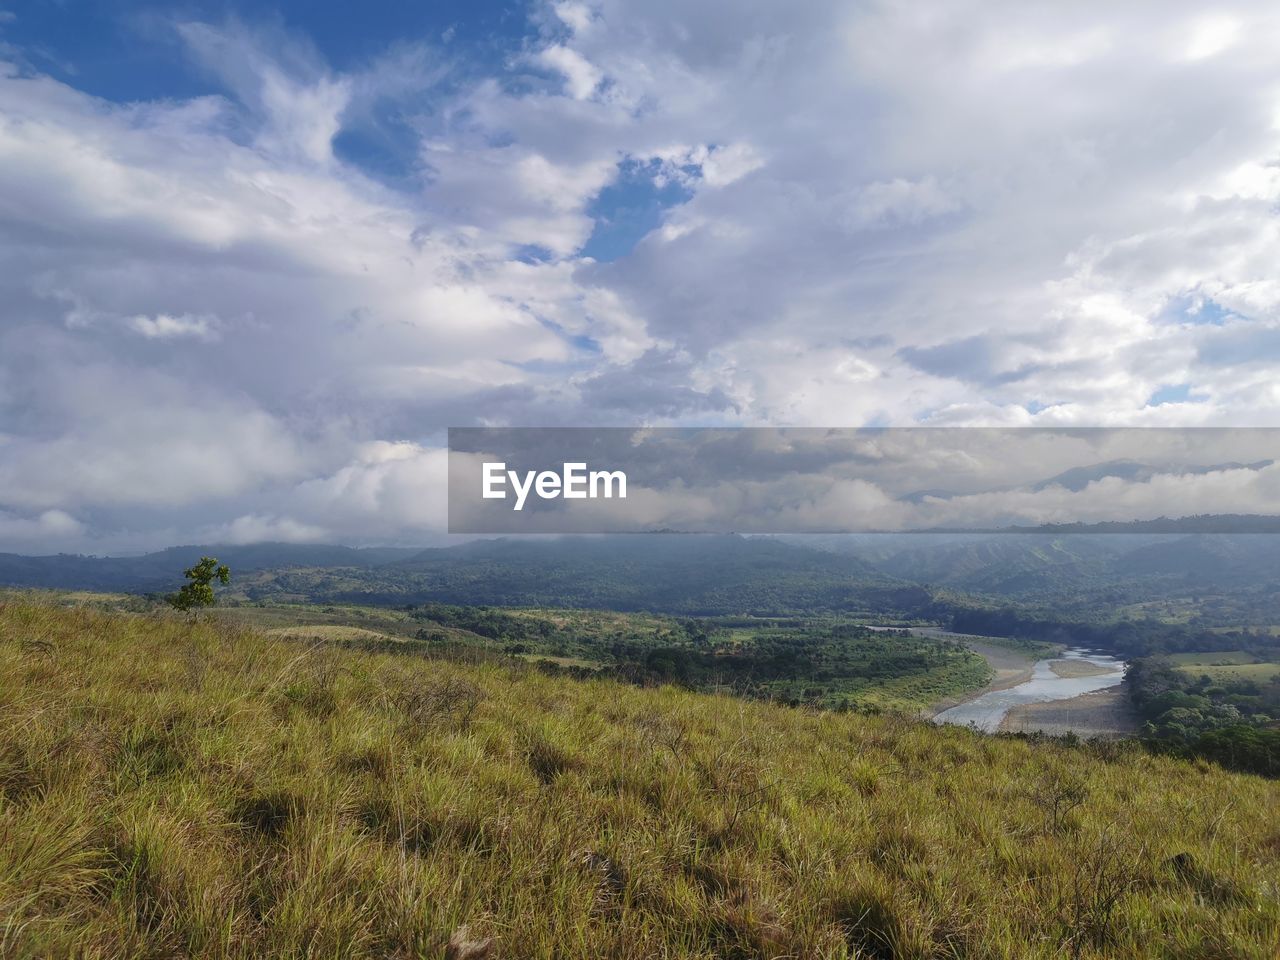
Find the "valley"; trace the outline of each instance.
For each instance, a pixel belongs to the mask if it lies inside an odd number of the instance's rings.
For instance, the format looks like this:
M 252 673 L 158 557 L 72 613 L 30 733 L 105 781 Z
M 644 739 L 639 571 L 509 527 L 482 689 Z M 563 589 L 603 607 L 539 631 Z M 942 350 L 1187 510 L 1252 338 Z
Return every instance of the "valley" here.
M 496 956 L 749 958 L 994 956 L 1007 958 L 1217 956 L 1270 959 L 1279 943 L 1277 831 L 1277 641 L 1258 583 L 1214 590 L 1141 579 L 1111 585 L 1127 602 L 1079 613 L 1042 592 L 1004 597 L 909 581 L 864 558 L 752 538 L 600 540 L 581 553 L 564 543 L 489 543 L 350 566 L 271 565 L 283 556 L 315 560 L 309 549 L 256 550 L 207 612 L 183 615 L 169 609 L 160 591 L 8 588 L 0 597 L 0 900 L 8 914 L 0 949 L 23 956 L 68 955 L 87 943 L 102 956 L 462 956 L 462 944 L 481 944 Z M 1081 863 L 1103 888 L 1080 886 Z M 1097 888 L 1123 892 L 1099 907 Z M 990 559 L 1017 566 L 1028 553 Z
M 237 572 L 221 598 L 218 616 L 312 642 L 393 649 L 438 659 L 530 662 L 542 671 L 579 679 L 607 677 L 642 686 L 663 684 L 797 706 L 850 711 L 973 714 L 973 701 L 1026 683 L 1051 684 L 1065 695 L 1096 688 L 1080 658 L 1060 660 L 1038 681 L 1033 668 L 1053 652 L 1081 647 L 1136 666 L 1121 688 L 1134 712 L 1091 708 L 1104 698 L 1088 699 L 1038 728 L 1063 732 L 1138 735 L 1150 749 L 1213 757 L 1255 771 L 1280 770 L 1280 538 L 1264 535 L 1118 535 L 869 535 L 836 537 L 642 536 L 478 540 L 443 549 L 351 548 L 283 544 L 175 549 L 133 558 L 0 557 L 0 582 L 29 586 L 114 591 L 116 609 L 153 610 L 183 557 L 218 552 Z M 1035 695 L 1007 694 L 995 702 L 1018 709 L 982 720 L 987 729 L 1033 729 L 1018 718 L 1047 713 Z
M 452 662 L 528 663 L 549 674 L 581 679 L 611 677 L 644 686 L 668 684 L 791 705 L 860 712 L 903 711 L 992 731 L 1030 732 L 1041 727 L 1016 721 L 1017 704 L 1072 697 L 1095 682 L 1071 683 L 1078 678 L 1112 674 L 1113 665 L 1096 666 L 1078 655 L 1058 660 L 1061 647 L 990 637 L 974 637 L 936 627 L 868 624 L 837 618 L 678 618 L 649 614 L 557 609 L 473 608 L 433 605 L 403 609 L 354 605 L 250 604 L 216 608 L 212 617 L 261 630 L 267 635 L 301 643 L 387 651 Z M 1115 736 L 1135 729 L 1131 716 L 1111 708 L 1096 715 L 1083 700 L 1069 715 L 1075 722 L 1056 721 L 1055 734 Z M 64 602 L 120 610 L 122 595 L 60 594 Z M 985 704 L 994 697 L 995 713 Z

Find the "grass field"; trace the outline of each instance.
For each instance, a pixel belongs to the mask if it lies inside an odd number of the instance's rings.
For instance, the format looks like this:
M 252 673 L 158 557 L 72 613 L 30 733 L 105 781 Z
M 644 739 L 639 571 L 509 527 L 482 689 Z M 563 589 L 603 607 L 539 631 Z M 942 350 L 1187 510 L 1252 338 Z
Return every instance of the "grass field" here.
M 208 615 L 239 624 L 264 630 L 281 629 L 295 629 L 314 626 L 335 626 L 360 628 L 379 633 L 411 637 L 419 625 L 401 611 L 385 608 L 348 605 L 266 604 L 260 605 L 219 608 Z
M 1181 666 L 1208 666 L 1250 664 L 1257 662 L 1257 658 L 1246 651 L 1229 651 L 1191 652 L 1168 655 L 1168 659 L 1175 664 Z
M 860 717 L 593 680 L 573 682 L 514 665 L 465 665 L 272 637 L 227 620 L 115 614 L 0 598 L 0 957 L 651 958 L 1028 958 L 1089 957 L 1274 958 L 1280 946 L 1280 784 L 1143 753 L 1125 744 L 1082 746 L 991 737 L 896 716 Z
M 1280 674 L 1280 664 L 1272 663 L 1249 663 L 1247 664 L 1229 664 L 1219 665 L 1191 664 L 1183 665 L 1181 669 L 1196 676 L 1207 675 L 1216 680 L 1251 680 L 1265 683 Z
M 1194 652 L 1171 655 L 1170 660 L 1182 670 L 1196 676 L 1207 675 L 1216 681 L 1250 680 L 1264 683 L 1280 675 L 1280 663 L 1261 662 L 1254 656 L 1244 651 L 1214 651 L 1198 653 Z

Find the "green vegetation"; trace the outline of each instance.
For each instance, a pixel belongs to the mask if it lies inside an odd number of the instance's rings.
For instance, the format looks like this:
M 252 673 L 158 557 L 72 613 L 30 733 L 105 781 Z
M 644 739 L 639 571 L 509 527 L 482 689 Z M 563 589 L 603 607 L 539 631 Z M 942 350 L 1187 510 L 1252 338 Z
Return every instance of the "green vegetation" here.
M 329 640 L 406 642 L 425 644 L 433 657 L 472 661 L 520 658 L 534 662 L 545 671 L 583 678 L 610 677 L 643 686 L 674 684 L 691 690 L 731 692 L 744 697 L 839 709 L 920 709 L 983 686 L 991 676 L 985 659 L 952 640 L 918 635 L 905 630 L 877 631 L 835 617 L 793 618 L 720 617 L 680 618 L 652 614 L 583 610 L 502 608 L 428 604 L 395 609 L 288 605 L 244 606 L 223 611 L 223 615 L 296 637 Z
M 1240 653 L 1183 654 L 1180 664 L 1164 657 L 1143 658 L 1130 663 L 1124 683 L 1144 722 L 1144 739 L 1155 750 L 1185 757 L 1197 756 L 1210 758 L 1226 767 L 1280 778 L 1280 665 L 1266 663 L 1213 666 L 1195 665 L 1194 658 L 1238 660 Z
M 1168 655 L 1168 661 L 1183 668 L 1195 667 L 1249 664 L 1259 662 L 1255 656 L 1243 650 L 1215 650 L 1213 651 L 1194 651 Z
M 1196 677 L 1207 677 L 1213 682 L 1249 680 L 1265 683 L 1280 675 L 1280 663 L 1263 661 L 1247 651 L 1214 651 L 1205 653 L 1195 652 L 1172 655 L 1167 659 L 1186 673 Z
M 270 957 L 843 958 L 1274 957 L 1280 944 L 1279 784 L 1124 747 L 988 737 L 896 716 L 860 717 L 596 679 L 574 682 L 510 662 L 471 665 L 271 637 L 227 620 L 109 614 L 10 597 L 0 605 L 0 952 L 13 957 Z
M 226 564 L 219 565 L 216 558 L 205 556 L 198 563 L 184 571 L 183 576 L 189 581 L 176 592 L 167 596 L 165 600 L 173 608 L 186 613 L 196 609 L 212 606 L 216 600 L 213 584 L 215 580 L 226 586 L 230 581 L 230 569 Z
M 1242 626 L 1229 629 L 1203 618 L 1187 622 L 1170 622 L 1158 619 L 1112 619 L 1097 617 L 1087 620 L 1065 619 L 1051 611 L 1022 609 L 1015 606 L 979 607 L 957 605 L 951 614 L 952 629 L 961 632 L 1022 639 L 1105 650 L 1127 658 L 1193 651 L 1198 658 L 1205 651 L 1246 651 L 1256 661 L 1280 656 L 1280 639 L 1269 630 Z
M 1257 662 L 1244 664 L 1200 664 L 1184 665 L 1180 667 L 1183 671 L 1196 676 L 1207 676 L 1212 681 L 1252 680 L 1263 682 L 1270 680 L 1280 674 L 1280 664 L 1274 663 Z
M 958 634 L 961 636 L 979 642 L 988 647 L 998 648 L 1022 655 L 1033 660 L 1041 659 L 1060 654 L 1064 648 L 1064 644 L 1019 637 L 983 636 L 974 634 Z
M 315 569 L 270 569 L 244 579 L 241 590 L 248 600 L 288 600 L 394 606 L 437 602 L 473 606 L 600 609 L 657 612 L 690 616 L 811 614 L 816 613 L 914 612 L 930 603 L 930 594 L 918 585 L 877 574 L 856 558 L 807 549 L 773 539 L 730 536 L 661 535 L 566 539 L 549 541 L 513 539 L 470 542 L 457 547 L 425 550 L 412 558 L 371 568 Z

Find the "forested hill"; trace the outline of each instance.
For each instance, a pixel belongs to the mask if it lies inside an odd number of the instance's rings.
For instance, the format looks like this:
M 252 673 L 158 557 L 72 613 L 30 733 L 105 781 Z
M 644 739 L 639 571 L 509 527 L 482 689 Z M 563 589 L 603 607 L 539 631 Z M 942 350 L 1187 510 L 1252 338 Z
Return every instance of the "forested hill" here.
M 902 593 L 908 584 L 1032 602 L 1128 602 L 1185 591 L 1190 586 L 1215 590 L 1266 589 L 1280 581 L 1280 536 L 885 536 L 777 539 L 712 536 L 657 535 L 475 541 L 459 546 L 424 550 L 283 544 L 183 546 L 137 557 L 102 558 L 66 555 L 33 558 L 0 553 L 0 585 L 149 592 L 170 588 L 181 570 L 201 554 L 211 554 L 230 564 L 247 589 L 269 594 L 284 591 L 316 599 L 347 594 L 371 601 L 426 600 L 488 604 L 560 604 L 678 612 L 739 611 L 743 603 L 772 610 L 845 609 L 889 599 L 894 609 L 926 603 L 920 590 Z
M 661 535 L 594 537 L 554 540 L 483 540 L 457 547 L 425 550 L 414 557 L 379 567 L 373 576 L 354 580 L 346 590 L 336 586 L 329 593 L 336 599 L 378 603 L 444 601 L 453 603 L 528 606 L 566 606 L 692 614 L 902 610 L 919 611 L 931 603 L 930 593 L 909 581 L 880 573 L 857 557 L 826 552 L 771 539 L 730 536 Z
M 851 537 L 760 538 L 671 534 L 543 539 L 507 538 L 425 550 L 282 544 L 185 546 L 131 558 L 0 556 L 0 585 L 149 593 L 172 589 L 182 570 L 201 555 L 215 555 L 235 571 L 235 590 L 242 599 L 291 599 L 396 604 L 436 601 L 462 604 L 587 607 L 689 614 L 832 612 L 865 612 L 946 619 L 935 601 L 1035 612 L 1038 619 L 1091 620 L 1150 616 L 1140 604 L 1176 600 L 1184 606 L 1168 612 L 1177 620 L 1211 611 L 1204 598 L 1213 598 L 1214 620 L 1226 623 L 1280 623 L 1280 536 L 978 535 L 890 535 Z
M 348 567 L 362 569 L 391 562 L 418 553 L 415 549 L 393 548 L 356 549 L 344 546 L 277 543 L 261 543 L 246 545 L 198 545 L 177 546 L 139 556 L 121 557 L 103 557 L 65 554 L 33 557 L 0 552 L 0 585 L 64 589 L 83 589 L 128 592 L 147 592 L 171 588 L 183 569 L 203 555 L 215 555 L 239 574 L 271 569 Z
M 883 574 L 950 589 L 1007 597 L 1052 599 L 1110 587 L 1118 589 L 1144 583 L 1148 594 L 1183 590 L 1188 582 L 1210 588 L 1271 587 L 1280 589 L 1280 535 L 1268 534 L 1015 534 L 993 535 L 959 534 L 888 534 L 791 538 L 793 542 L 855 556 Z
M 34 558 L 0 554 L 0 585 L 147 593 L 171 589 L 184 567 L 203 554 L 215 555 L 235 571 L 234 591 L 244 599 L 297 599 L 393 604 L 439 601 L 462 604 L 590 607 L 695 614 L 751 612 L 918 610 L 929 603 L 929 594 L 909 581 L 877 572 L 859 558 L 768 539 L 721 536 L 657 535 L 475 541 L 454 547 L 415 550 L 276 544 L 237 547 L 202 545 L 175 548 L 135 558 L 97 558 L 65 555 Z

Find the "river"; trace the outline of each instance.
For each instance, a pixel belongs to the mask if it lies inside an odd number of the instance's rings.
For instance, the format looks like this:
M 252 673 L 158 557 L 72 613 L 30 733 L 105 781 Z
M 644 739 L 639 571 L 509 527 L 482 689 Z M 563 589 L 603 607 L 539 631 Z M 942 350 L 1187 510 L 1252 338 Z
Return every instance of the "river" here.
M 1029 680 L 1004 689 L 991 690 L 970 700 L 940 712 L 933 718 L 935 722 L 972 726 L 987 732 L 995 732 L 1010 709 L 1019 705 L 1069 699 L 1077 696 L 1117 685 L 1123 680 L 1126 663 L 1116 658 L 1080 649 L 1071 649 L 1057 656 L 1036 662 Z M 1110 672 L 1085 677 L 1060 677 L 1049 666 L 1055 660 L 1074 660 L 1109 668 Z

